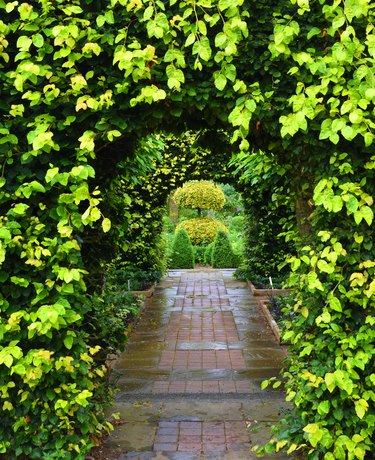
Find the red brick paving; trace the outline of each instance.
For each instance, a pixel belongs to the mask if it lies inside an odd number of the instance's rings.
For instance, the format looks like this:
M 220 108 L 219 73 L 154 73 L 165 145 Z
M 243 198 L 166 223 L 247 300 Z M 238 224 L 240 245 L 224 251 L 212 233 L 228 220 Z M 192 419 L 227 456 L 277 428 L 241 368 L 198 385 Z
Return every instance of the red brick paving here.
M 232 312 L 172 312 L 170 318 L 169 324 L 167 332 L 166 340 L 170 342 L 174 341 L 179 342 L 181 341 L 186 342 L 206 341 L 211 342 L 234 342 L 239 340 Z
M 242 350 L 165 350 L 162 353 L 159 365 L 159 369 L 186 370 L 209 369 L 245 369 L 245 364 Z
M 154 451 L 174 451 L 197 452 L 221 452 L 241 449 L 249 447 L 247 428 L 245 422 L 207 422 L 197 421 L 191 422 L 187 421 L 177 422 L 161 421 L 159 425 L 155 438 L 154 445 Z
M 201 297 L 195 297 L 193 296 L 189 298 L 176 298 L 174 302 L 174 306 L 179 308 L 182 307 L 216 307 L 229 306 L 230 304 L 228 298 L 220 298 L 222 299 L 217 298 L 209 299 Z
M 252 359 L 255 366 L 264 359 L 263 351 L 243 349 L 244 326 L 243 319 L 247 308 L 252 309 L 252 315 L 257 318 L 256 307 L 243 307 L 237 297 L 232 283 L 229 294 L 225 286 L 231 275 L 223 275 L 224 271 L 210 271 L 182 271 L 169 278 L 178 283 L 173 302 L 165 306 L 162 327 L 158 329 L 157 340 L 166 345 L 158 348 L 150 375 L 154 372 L 159 376 L 146 386 L 152 396 L 161 402 L 161 413 L 154 416 L 157 420 L 156 433 L 149 448 L 147 439 L 145 448 L 137 446 L 121 459 L 133 459 L 138 452 L 144 452 L 146 456 L 138 458 L 150 459 L 150 449 L 154 452 L 170 453 L 171 458 L 208 459 L 225 457 L 226 452 L 235 452 L 239 459 L 249 458 L 250 438 L 244 413 L 222 413 L 216 408 L 215 416 L 219 419 L 215 421 L 205 420 L 205 411 L 223 402 L 223 408 L 231 393 L 245 402 L 247 395 L 259 391 L 258 384 L 245 376 L 248 369 L 244 357 L 245 351 L 247 363 Z M 193 398 L 200 393 L 204 407 L 197 414 L 189 415 L 189 409 L 180 412 L 164 414 L 162 408 L 164 399 L 178 403 L 180 395 L 194 404 L 201 400 Z M 142 371 L 143 362 L 149 363 L 144 357 L 141 352 L 137 368 L 137 358 L 131 363 L 130 370 Z M 147 321 L 145 321 L 145 330 L 138 336 L 138 340 L 147 341 Z M 242 298 L 247 299 L 250 295 L 246 287 L 240 285 Z M 233 312 L 237 308 L 242 308 L 240 315 L 234 316 Z M 184 418 L 196 418 L 196 421 L 184 421 Z M 157 320 L 151 325 L 157 329 Z M 130 388 L 134 388 L 134 383 L 130 381 Z M 155 299 L 149 299 L 150 306 Z M 255 341 L 261 336 L 256 334 Z

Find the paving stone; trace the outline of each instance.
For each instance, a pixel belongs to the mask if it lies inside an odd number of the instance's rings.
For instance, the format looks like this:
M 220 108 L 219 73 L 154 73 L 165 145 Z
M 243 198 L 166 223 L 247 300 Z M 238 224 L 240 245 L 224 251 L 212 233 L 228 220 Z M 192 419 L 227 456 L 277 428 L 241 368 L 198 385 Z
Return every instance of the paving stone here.
M 233 279 L 233 270 L 200 269 L 196 270 L 172 270 L 155 289 L 154 295 L 146 300 L 143 315 L 131 335 L 127 349 L 115 363 L 113 373 L 118 389 L 116 402 L 109 412 L 118 412 L 125 423 L 118 426 L 108 439 L 107 447 L 123 451 L 118 460 L 251 460 L 257 458 L 250 446 L 266 442 L 272 424 L 277 421 L 284 406 L 281 390 L 261 392 L 261 381 L 278 374 L 287 350 L 277 343 L 246 283 Z M 285 456 L 279 454 L 262 458 L 284 460 Z

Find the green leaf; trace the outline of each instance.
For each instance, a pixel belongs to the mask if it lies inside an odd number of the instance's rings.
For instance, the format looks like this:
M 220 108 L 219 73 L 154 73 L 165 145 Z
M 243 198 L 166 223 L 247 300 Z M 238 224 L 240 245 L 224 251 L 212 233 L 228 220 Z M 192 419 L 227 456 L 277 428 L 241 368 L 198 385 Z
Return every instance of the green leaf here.
M 211 59 L 212 52 L 209 40 L 207 37 L 202 37 L 198 43 L 199 43 L 199 49 L 198 53 L 200 58 L 205 61 L 209 61 L 210 57 Z
M 20 50 L 21 51 L 28 51 L 32 43 L 32 39 L 30 37 L 26 36 L 20 36 L 17 40 L 17 46 Z
M 307 39 L 309 40 L 314 36 L 319 35 L 323 32 L 322 31 L 320 28 L 314 27 L 310 29 L 307 35 Z
M 336 310 L 334 311 L 342 312 L 342 308 L 340 300 L 336 297 L 333 297 L 333 298 L 329 300 L 329 304 L 331 309 Z
M 350 213 L 354 213 L 358 209 L 359 203 L 357 199 L 354 195 L 350 195 L 347 201 L 346 200 L 346 205 L 347 209 Z
M 207 28 L 205 22 L 201 20 L 198 20 L 196 24 L 200 33 L 205 36 L 207 35 Z
M 356 131 L 350 126 L 349 125 L 345 125 L 341 131 L 344 138 L 348 140 L 352 140 L 356 135 Z
M 375 99 L 375 88 L 368 88 L 365 93 L 366 98 L 370 100 L 371 100 Z
M 44 43 L 44 39 L 42 35 L 39 33 L 34 35 L 33 34 L 32 41 L 35 47 L 39 48 L 43 47 Z
M 226 45 L 228 41 L 228 37 L 227 36 L 224 32 L 220 32 L 216 35 L 215 40 L 215 46 L 218 48 L 224 48 Z
M 342 211 L 341 210 L 343 206 L 343 201 L 341 197 L 337 195 L 335 195 L 332 200 L 331 203 L 332 207 L 332 211 L 336 213 L 340 211 Z
M 223 11 L 231 7 L 232 5 L 232 1 L 230 0 L 219 0 L 219 4 L 218 5 L 220 10 Z
M 374 214 L 372 210 L 369 206 L 362 206 L 360 210 L 361 213 L 366 222 L 369 226 L 372 224 L 374 216 Z
M 323 435 L 323 431 L 322 431 L 317 423 L 311 423 L 304 427 L 304 429 L 303 429 L 307 434 L 308 439 L 310 443 L 313 447 L 316 447 L 321 439 Z
M 195 33 L 191 33 L 187 38 L 185 44 L 186 47 L 190 46 L 196 42 L 196 35 Z
M 104 233 L 105 231 L 105 233 L 109 231 L 111 227 L 111 223 L 110 219 L 106 218 L 104 218 L 102 222 L 102 228 Z
M 224 73 L 227 79 L 231 81 L 231 82 L 235 82 L 237 73 L 236 68 L 235 66 L 231 64 L 224 67 Z
M 14 214 L 20 215 L 24 215 L 29 207 L 27 204 L 22 203 L 18 203 L 12 208 L 10 212 Z
M 215 86 L 219 91 L 223 91 L 227 83 L 227 79 L 223 74 L 219 73 L 215 75 L 215 79 L 214 82 Z
M 319 414 L 324 415 L 322 414 L 327 414 L 329 413 L 330 405 L 330 401 L 326 400 L 320 402 L 317 409 Z
M 74 337 L 71 335 L 67 335 L 64 339 L 64 341 L 63 341 L 66 348 L 70 350 L 72 348 L 74 340 Z
M 355 406 L 355 411 L 357 415 L 360 419 L 362 419 L 366 413 L 369 407 L 369 406 L 368 402 L 364 399 L 359 399 L 359 400 L 354 402 Z
M 47 170 L 45 177 L 46 182 L 49 183 L 52 181 L 59 172 L 59 168 L 58 167 L 54 167 Z
M 324 272 L 329 274 L 334 272 L 334 266 L 330 264 L 328 264 L 325 260 L 321 259 L 317 262 L 317 267 L 318 267 L 320 271 Z
M 144 21 L 148 21 L 152 17 L 154 13 L 154 9 L 153 5 L 149 5 L 145 10 L 143 16 Z
M 82 185 L 74 191 L 75 202 L 78 204 L 80 202 L 89 199 L 90 197 L 89 191 L 87 185 Z
M 90 219 L 91 217 L 92 221 L 96 221 L 100 219 L 101 218 L 101 214 L 100 210 L 96 207 L 92 207 L 90 213 Z

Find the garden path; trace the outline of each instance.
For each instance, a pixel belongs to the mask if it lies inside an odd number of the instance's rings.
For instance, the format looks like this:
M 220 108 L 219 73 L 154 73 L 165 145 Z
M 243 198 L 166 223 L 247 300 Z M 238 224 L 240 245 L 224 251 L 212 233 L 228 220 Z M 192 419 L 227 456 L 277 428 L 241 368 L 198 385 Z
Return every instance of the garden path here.
M 156 288 L 154 296 L 147 300 L 142 316 L 131 335 L 126 350 L 117 361 L 114 370 L 119 391 L 112 412 L 119 412 L 125 423 L 118 425 L 107 441 L 107 446 L 118 460 L 246 460 L 257 458 L 251 447 L 264 441 L 269 430 L 268 426 L 278 419 L 283 406 L 283 393 L 277 390 L 261 391 L 260 386 L 262 380 L 277 375 L 287 350 L 277 343 L 246 283 L 234 279 L 232 270 L 197 269 L 193 270 L 171 270 Z M 284 459 L 284 455 L 262 457 Z M 258 429 L 254 432 L 248 429 L 249 425 Z

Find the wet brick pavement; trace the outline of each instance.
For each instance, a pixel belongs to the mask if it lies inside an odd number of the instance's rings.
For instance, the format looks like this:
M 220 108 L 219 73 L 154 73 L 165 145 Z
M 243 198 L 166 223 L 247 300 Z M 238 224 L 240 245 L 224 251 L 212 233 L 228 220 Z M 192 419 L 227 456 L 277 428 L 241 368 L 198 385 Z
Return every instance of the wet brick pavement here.
M 118 426 L 107 441 L 107 447 L 118 453 L 118 460 L 241 460 L 257 458 L 251 447 L 266 441 L 270 425 L 276 421 L 283 406 L 283 394 L 278 391 L 261 391 L 260 386 L 262 380 L 278 374 L 287 350 L 277 343 L 247 285 L 234 279 L 232 270 L 197 269 L 171 271 L 156 288 L 154 296 L 147 300 L 143 314 L 131 336 L 126 351 L 121 354 L 113 369 L 118 389 L 116 402 L 110 411 L 118 412 L 125 423 Z M 286 459 L 285 455 L 279 454 L 262 458 Z M 252 431 L 248 426 L 258 428 Z

